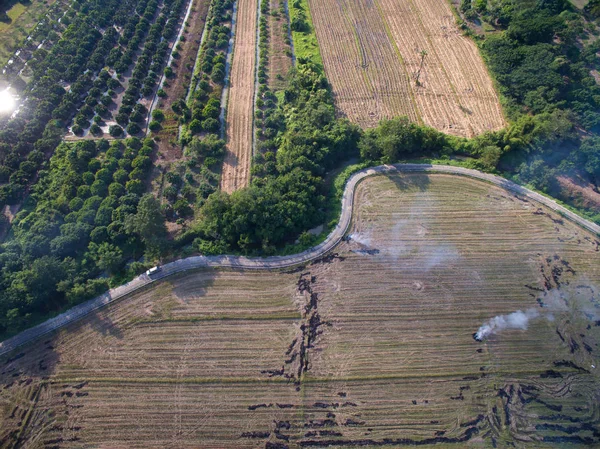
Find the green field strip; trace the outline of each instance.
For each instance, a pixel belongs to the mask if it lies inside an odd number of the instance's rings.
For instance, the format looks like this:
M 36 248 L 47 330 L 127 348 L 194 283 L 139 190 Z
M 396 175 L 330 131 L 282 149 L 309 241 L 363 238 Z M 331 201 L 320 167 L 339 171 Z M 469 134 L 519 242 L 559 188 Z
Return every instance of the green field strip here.
M 301 7 L 305 14 L 307 23 L 309 28 L 308 32 L 291 31 L 296 59 L 303 58 L 309 59 L 323 70 L 323 63 L 317 38 L 315 32 L 309 5 L 307 0 L 298 0 Z M 299 12 L 293 4 L 289 6 L 290 23 L 298 16 Z

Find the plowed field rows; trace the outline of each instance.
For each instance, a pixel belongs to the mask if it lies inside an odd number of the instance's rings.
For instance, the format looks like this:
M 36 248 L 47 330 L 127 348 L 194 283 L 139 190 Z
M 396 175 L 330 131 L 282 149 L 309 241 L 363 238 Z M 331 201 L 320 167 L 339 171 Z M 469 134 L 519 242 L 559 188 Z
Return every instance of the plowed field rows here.
M 397 48 L 386 32 L 386 26 L 375 3 L 362 1 L 356 2 L 346 0 L 329 0 L 325 1 L 309 1 L 312 16 L 327 76 L 332 86 L 337 106 L 340 112 L 351 120 L 367 127 L 374 127 L 381 118 L 407 114 L 412 120 L 417 120 L 418 114 L 413 101 L 409 77 L 397 53 Z
M 221 181 L 221 190 L 230 193 L 248 185 L 250 178 L 250 167 L 252 155 L 256 53 L 257 0 L 238 0 L 237 7 L 237 18 L 233 58 L 230 75 L 226 123 L 227 151 L 223 167 Z
M 205 270 L 174 277 L 122 301 L 55 336 L 32 345 L 0 363 L 0 447 L 13 447 L 17 438 L 21 447 L 233 448 L 366 447 L 479 447 L 594 447 L 600 444 L 599 380 L 597 371 L 600 334 L 600 243 L 594 237 L 538 205 L 481 182 L 452 175 L 409 175 L 367 177 L 358 187 L 350 237 L 336 248 L 336 253 L 290 273 Z M 527 310 L 532 317 L 525 329 L 503 329 L 480 343 L 471 335 L 491 317 Z
M 424 123 L 447 133 L 463 136 L 470 136 L 503 127 L 504 121 L 498 98 L 484 64 L 474 43 L 460 34 L 449 6 L 445 0 L 361 0 L 355 3 L 344 0 L 310 1 L 311 12 L 327 75 L 332 85 L 339 111 L 362 126 L 373 127 L 382 119 L 405 114 L 415 121 L 419 116 Z M 421 64 L 423 50 L 427 53 Z

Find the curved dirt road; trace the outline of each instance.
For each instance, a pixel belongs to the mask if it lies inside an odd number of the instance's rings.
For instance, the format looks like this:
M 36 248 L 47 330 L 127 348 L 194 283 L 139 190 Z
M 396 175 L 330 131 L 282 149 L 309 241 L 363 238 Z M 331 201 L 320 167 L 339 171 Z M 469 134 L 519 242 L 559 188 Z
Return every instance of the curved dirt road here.
M 514 183 L 504 178 L 465 168 L 441 165 L 419 164 L 396 164 L 379 166 L 362 170 L 354 174 L 347 182 L 342 199 L 342 211 L 340 219 L 336 227 L 322 243 L 301 253 L 290 256 L 275 256 L 264 258 L 251 258 L 240 256 L 195 256 L 178 260 L 162 266 L 162 270 L 151 277 L 143 274 L 133 280 L 102 295 L 72 308 L 60 315 L 0 343 L 0 355 L 5 354 L 22 345 L 76 321 L 96 310 L 165 277 L 181 272 L 207 267 L 220 267 L 262 270 L 280 269 L 306 263 L 319 257 L 334 249 L 344 236 L 351 223 L 355 191 L 358 183 L 366 177 L 378 174 L 391 174 L 401 172 L 429 172 L 454 174 L 479 179 L 496 185 L 516 194 L 538 202 L 546 206 L 595 234 L 600 234 L 600 226 L 580 217 L 557 203 L 553 200 Z

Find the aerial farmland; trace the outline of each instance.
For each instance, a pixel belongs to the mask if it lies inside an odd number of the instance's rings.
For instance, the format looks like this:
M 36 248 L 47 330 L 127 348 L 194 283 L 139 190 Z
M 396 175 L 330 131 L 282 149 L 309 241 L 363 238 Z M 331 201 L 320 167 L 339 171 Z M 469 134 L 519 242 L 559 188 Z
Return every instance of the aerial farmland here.
M 599 252 L 596 238 L 535 203 L 481 182 L 450 175 L 412 175 L 367 177 L 357 188 L 351 229 L 335 253 L 298 268 L 275 272 L 253 272 L 211 269 L 179 275 L 159 283 L 25 348 L 2 363 L 2 437 L 6 447 L 86 446 L 137 447 L 215 447 L 384 447 L 407 444 L 452 447 L 490 447 L 518 441 L 519 447 L 547 447 L 566 442 L 597 443 L 597 373 Z M 472 337 L 490 319 L 529 310 L 530 322 L 515 328 L 498 326 L 481 342 Z
M 0 449 L 327 448 L 600 448 L 600 92 L 600 0 L 584 2 L 522 0 L 95 0 L 14 2 L 0 3 L 0 368 Z
M 434 0 L 420 1 L 375 0 L 367 2 L 309 2 L 326 72 L 337 100 L 340 113 L 363 126 L 374 127 L 381 119 L 401 115 L 405 115 L 442 131 L 459 136 L 472 136 L 486 131 L 500 129 L 505 125 L 498 97 L 475 44 L 460 33 L 449 5 L 443 1 Z

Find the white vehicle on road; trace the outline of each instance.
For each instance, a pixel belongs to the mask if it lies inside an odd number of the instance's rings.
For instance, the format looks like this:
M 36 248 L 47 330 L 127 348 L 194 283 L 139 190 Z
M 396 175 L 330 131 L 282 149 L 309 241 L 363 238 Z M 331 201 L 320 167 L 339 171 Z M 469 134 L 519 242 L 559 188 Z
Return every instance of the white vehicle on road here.
M 161 271 L 161 267 L 160 266 L 156 266 L 146 271 L 146 275 L 151 276 Z

